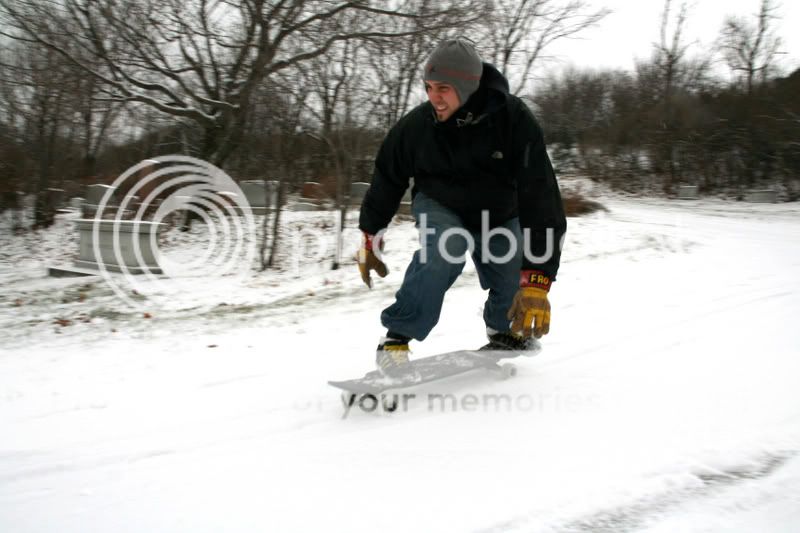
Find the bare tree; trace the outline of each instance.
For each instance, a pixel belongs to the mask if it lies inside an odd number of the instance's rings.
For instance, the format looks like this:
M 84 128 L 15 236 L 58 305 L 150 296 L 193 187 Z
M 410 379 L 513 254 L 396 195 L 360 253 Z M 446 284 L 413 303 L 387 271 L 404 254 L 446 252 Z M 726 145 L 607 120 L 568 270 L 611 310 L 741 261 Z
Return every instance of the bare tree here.
M 657 109 L 661 124 L 661 132 L 659 136 L 661 159 L 667 164 L 667 173 L 663 185 L 665 191 L 670 192 L 678 177 L 675 152 L 677 144 L 678 116 L 675 103 L 677 92 L 687 89 L 701 80 L 708 70 L 708 59 L 694 59 L 688 57 L 688 50 L 694 43 L 685 41 L 684 34 L 688 13 L 687 2 L 682 2 L 676 16 L 672 14 L 672 0 L 665 0 L 660 23 L 659 41 L 655 44 L 651 70 L 661 87 Z M 640 78 L 646 78 L 647 67 L 639 64 Z
M 482 21 L 483 29 L 480 34 L 479 42 L 487 60 L 493 63 L 508 76 L 513 94 L 518 94 L 525 88 L 532 78 L 534 65 L 541 59 L 545 50 L 553 43 L 561 39 L 571 37 L 596 24 L 611 12 L 607 9 L 592 9 L 589 2 L 582 0 L 493 0 L 490 14 Z
M 27 41 L 11 41 L 0 58 L 3 110 L 5 116 L 25 141 L 25 147 L 30 159 L 36 162 L 36 169 L 28 171 L 27 176 L 37 176 L 28 189 L 37 194 L 35 225 L 42 227 L 50 223 L 57 198 L 52 188 L 74 190 L 75 180 L 94 174 L 98 155 L 108 137 L 108 131 L 123 104 L 112 102 L 99 103 L 93 99 L 98 93 L 98 84 L 62 55 L 35 42 Z
M 370 82 L 362 65 L 367 63 L 365 50 L 361 43 L 345 42 L 331 48 L 328 53 L 312 61 L 301 69 L 310 98 L 306 101 L 306 111 L 320 126 L 318 132 L 306 132 L 309 136 L 317 140 L 324 146 L 327 153 L 326 159 L 335 178 L 335 200 L 339 215 L 336 248 L 332 268 L 336 269 L 340 267 L 342 247 L 342 233 L 345 227 L 349 195 L 348 191 L 354 171 L 354 160 L 361 154 L 365 127 L 378 104 L 371 95 Z
M 437 30 L 418 33 L 390 40 L 366 42 L 368 52 L 367 59 L 370 69 L 366 74 L 372 82 L 373 90 L 369 102 L 375 105 L 372 123 L 382 131 L 387 131 L 418 102 L 412 101 L 413 94 L 422 88 L 422 71 L 423 63 L 436 44 L 448 36 L 465 30 L 470 25 L 460 24 L 453 28 L 441 28 Z M 430 0 L 413 0 L 408 4 L 415 12 L 424 13 L 429 9 Z
M 47 192 L 53 185 L 58 161 L 64 157 L 67 149 L 64 139 L 71 116 L 69 104 L 75 81 L 62 57 L 50 50 L 27 43 L 23 46 L 14 46 L 3 62 L 4 77 L 3 84 L 7 86 L 6 105 L 17 123 L 17 128 L 29 148 L 33 160 L 37 162 L 33 187 L 26 187 L 37 195 L 34 215 L 34 226 L 45 227 L 52 223 L 55 205 L 51 205 Z
M 117 122 L 125 106 L 123 102 L 107 101 L 102 101 L 101 95 L 102 87 L 96 78 L 84 76 L 80 76 L 75 85 L 75 91 L 72 95 L 73 107 L 74 128 L 78 132 L 74 135 L 81 148 L 81 160 L 80 165 L 76 170 L 76 175 L 78 179 L 94 176 L 97 171 L 97 160 L 100 152 L 108 140 L 111 127 Z
M 269 199 L 269 181 L 276 181 L 276 201 L 272 215 L 265 214 L 262 223 L 262 237 L 260 247 L 260 265 L 262 270 L 275 267 L 278 262 L 280 238 L 281 217 L 286 198 L 287 187 L 296 181 L 298 169 L 297 161 L 301 158 L 303 151 L 301 133 L 308 92 L 304 90 L 298 90 L 301 86 L 296 69 L 286 69 L 258 88 L 254 95 L 252 120 L 248 122 L 248 130 L 249 150 L 259 166 L 259 173 L 264 182 L 265 194 Z
M 375 80 L 372 101 L 378 104 L 376 108 L 375 125 L 384 131 L 388 131 L 399 119 L 413 107 L 412 96 L 422 84 L 422 63 L 433 48 L 432 42 L 436 37 L 429 35 L 418 35 L 381 43 L 370 43 L 371 52 L 368 57 L 371 73 Z
M 677 91 L 694 88 L 703 83 L 708 71 L 709 57 L 690 57 L 688 51 L 696 42 L 686 42 L 684 33 L 689 12 L 689 7 L 685 1 L 681 3 L 677 14 L 673 14 L 673 0 L 665 0 L 660 22 L 659 41 L 654 43 L 653 64 L 661 84 L 661 97 L 668 106 Z
M 767 133 L 762 121 L 770 113 L 763 108 L 763 103 L 754 98 L 757 82 L 764 82 L 773 67 L 773 62 L 781 44 L 781 40 L 776 34 L 772 24 L 777 17 L 776 8 L 771 0 L 762 0 L 754 22 L 733 15 L 726 18 L 718 41 L 719 47 L 727 64 L 734 74 L 738 76 L 737 84 L 744 89 L 744 100 L 740 109 L 743 117 L 739 127 L 732 134 L 732 144 L 738 145 L 741 155 L 737 158 L 740 162 L 740 187 L 753 184 L 758 176 L 769 174 L 771 170 L 773 154 L 765 137 Z
M 777 17 L 776 8 L 771 0 L 761 0 L 759 12 L 755 15 L 756 21 L 752 22 L 736 16 L 730 16 L 725 19 L 719 41 L 719 46 L 730 69 L 743 78 L 747 94 L 752 94 L 756 77 L 760 76 L 762 81 L 765 80 L 781 45 L 781 40 L 775 33 L 772 23 Z

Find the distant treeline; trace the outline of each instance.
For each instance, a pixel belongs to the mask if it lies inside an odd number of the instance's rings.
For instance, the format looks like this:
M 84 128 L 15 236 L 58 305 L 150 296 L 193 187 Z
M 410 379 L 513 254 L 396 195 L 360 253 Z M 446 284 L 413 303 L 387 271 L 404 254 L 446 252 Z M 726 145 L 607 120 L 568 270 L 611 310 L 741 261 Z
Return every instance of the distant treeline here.
M 750 88 L 740 83 L 724 84 L 710 80 L 675 89 L 668 102 L 653 65 L 640 64 L 635 72 L 571 70 L 545 84 L 535 97 L 538 115 L 543 125 L 553 158 L 562 171 L 573 171 L 630 191 L 661 189 L 669 194 L 680 184 L 697 185 L 701 192 L 740 196 L 748 189 L 762 187 L 777 188 L 786 200 L 797 200 L 800 195 L 800 69 L 787 76 L 755 82 Z

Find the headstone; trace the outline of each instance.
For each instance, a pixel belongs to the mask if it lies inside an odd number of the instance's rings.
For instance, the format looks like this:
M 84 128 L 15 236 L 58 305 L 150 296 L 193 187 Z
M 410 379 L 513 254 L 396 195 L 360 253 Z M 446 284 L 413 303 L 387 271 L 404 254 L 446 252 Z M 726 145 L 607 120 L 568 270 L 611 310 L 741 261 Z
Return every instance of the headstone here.
M 103 184 L 93 184 L 86 187 L 86 199 L 82 208 L 82 213 L 84 218 L 92 218 L 96 216 L 100 204 L 108 191 L 112 191 L 103 208 L 104 215 L 111 211 L 116 211 L 117 202 L 114 194 L 115 187 Z
M 308 202 L 298 202 L 287 205 L 286 209 L 290 211 L 296 211 L 300 212 L 305 211 L 315 211 L 319 210 L 319 206 L 316 204 Z
M 412 190 L 414 186 L 414 178 L 412 177 L 409 182 L 409 186 L 406 190 L 401 200 L 398 210 L 398 214 L 411 214 L 412 194 Z
M 238 183 L 241 189 L 250 206 L 254 215 L 262 215 L 275 208 L 277 201 L 277 190 L 279 182 L 270 180 L 266 182 L 259 180 L 248 180 Z
M 360 205 L 366 193 L 370 186 L 370 184 L 365 182 L 353 182 L 350 186 L 350 205 Z
M 321 184 L 317 182 L 305 182 L 302 186 L 301 193 L 301 197 L 308 200 L 316 201 L 320 201 L 328 197 L 324 190 Z
M 61 207 L 63 200 L 64 194 L 64 190 L 59 188 L 49 188 L 45 190 L 46 200 L 46 205 L 51 209 L 56 209 Z
M 139 274 L 147 272 L 154 274 L 163 273 L 156 260 L 156 250 L 151 246 L 157 239 L 151 237 L 167 225 L 147 221 L 109 220 L 90 220 L 83 219 L 75 221 L 79 236 L 79 257 L 74 262 L 75 268 L 99 271 L 101 262 L 107 271 L 116 272 L 127 272 L 131 274 Z M 94 227 L 97 226 L 99 242 L 99 257 L 95 255 Z M 137 243 L 141 257 L 141 262 L 136 256 Z M 114 248 L 115 234 L 118 238 L 118 249 Z
M 236 193 L 231 191 L 226 191 L 217 191 L 216 196 L 219 196 L 220 201 L 215 203 L 221 204 L 219 207 L 221 215 L 226 216 L 236 214 L 241 215 L 242 211 L 237 204 L 237 198 L 240 196 Z
M 184 210 L 191 200 L 192 197 L 187 195 L 169 195 L 159 207 L 167 213 Z
M 747 192 L 744 198 L 745 201 L 753 203 L 777 203 L 777 191 L 771 190 L 752 190 Z
M 267 203 L 268 207 L 273 208 L 277 207 L 278 199 L 278 195 L 280 184 L 280 182 L 276 180 L 267 180 L 268 197 L 268 201 Z
M 247 180 L 239 183 L 239 186 L 250 206 L 254 208 L 263 208 L 267 207 L 267 192 L 263 182 L 259 180 Z
M 26 209 L 31 209 L 35 208 L 36 204 L 36 194 L 29 194 L 21 193 L 22 197 L 21 201 L 21 205 Z
M 680 185 L 678 188 L 678 199 L 698 199 L 698 185 Z
M 115 187 L 103 184 L 95 184 L 86 186 L 86 204 L 98 206 L 109 190 L 111 191 L 111 195 L 108 201 L 110 205 L 115 205 L 114 196 Z
M 178 223 L 185 219 L 187 206 L 190 204 L 192 197 L 188 195 L 171 195 L 166 197 L 156 211 L 160 220 L 154 220 L 159 223 L 162 220 L 166 220 L 168 224 Z
M 126 194 L 123 199 L 123 204 L 127 209 L 131 209 L 136 208 L 140 205 L 141 200 L 139 196 L 135 195 Z

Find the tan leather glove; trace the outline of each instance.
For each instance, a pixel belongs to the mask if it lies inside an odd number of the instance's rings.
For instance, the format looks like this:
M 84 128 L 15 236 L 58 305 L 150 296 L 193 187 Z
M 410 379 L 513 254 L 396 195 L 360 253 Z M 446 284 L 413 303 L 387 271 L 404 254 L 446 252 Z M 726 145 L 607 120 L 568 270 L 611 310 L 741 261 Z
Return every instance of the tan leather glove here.
M 511 307 L 508 312 L 507 318 L 512 321 L 511 332 L 524 338 L 529 338 L 532 333 L 534 337 L 539 338 L 548 333 L 550 324 L 551 308 L 548 298 L 550 283 L 549 277 L 538 271 L 522 271 L 520 287 L 513 300 Z
M 378 256 L 373 249 L 373 244 L 377 242 L 379 253 L 383 247 L 383 243 L 382 239 L 378 239 L 374 236 L 364 232 L 361 246 L 357 254 L 356 258 L 362 279 L 369 288 L 372 288 L 372 280 L 370 274 L 373 270 L 382 278 L 388 274 L 388 269 L 385 264 Z

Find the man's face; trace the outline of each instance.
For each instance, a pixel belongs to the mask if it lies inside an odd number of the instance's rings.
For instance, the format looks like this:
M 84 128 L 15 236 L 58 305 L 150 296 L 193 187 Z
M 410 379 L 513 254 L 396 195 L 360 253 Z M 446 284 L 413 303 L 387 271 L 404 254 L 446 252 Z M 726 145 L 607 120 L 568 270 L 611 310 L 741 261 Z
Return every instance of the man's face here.
M 443 122 L 450 118 L 453 114 L 460 106 L 460 101 L 457 92 L 453 86 L 446 83 L 431 81 L 426 81 L 425 85 L 427 96 L 433 106 L 439 121 Z

